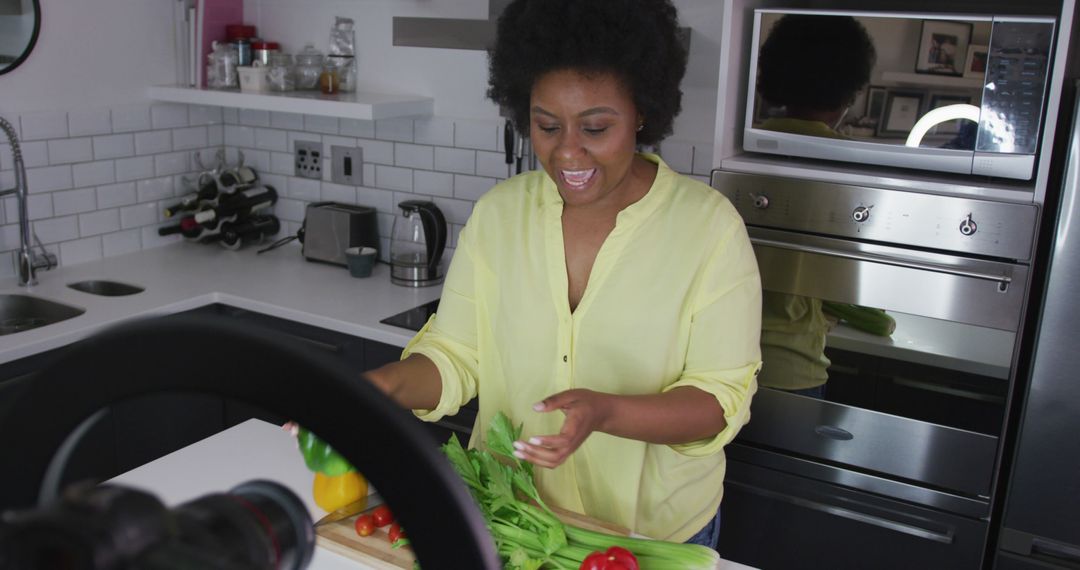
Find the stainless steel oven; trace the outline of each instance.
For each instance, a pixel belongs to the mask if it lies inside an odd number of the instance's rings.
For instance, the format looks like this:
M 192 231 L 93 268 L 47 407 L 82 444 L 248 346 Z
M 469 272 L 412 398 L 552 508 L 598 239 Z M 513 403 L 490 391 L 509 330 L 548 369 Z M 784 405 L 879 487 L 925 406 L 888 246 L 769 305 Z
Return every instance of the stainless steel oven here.
M 766 300 L 761 386 L 752 406 L 752 419 L 729 449 L 728 485 L 723 507 L 724 532 L 719 551 L 727 558 L 765 568 L 816 567 L 864 567 L 872 559 L 876 568 L 978 567 L 983 554 L 1017 339 L 1025 301 L 1038 212 L 1036 205 L 716 170 L 711 185 L 730 199 L 746 222 L 758 261 Z M 857 320 L 837 319 L 827 308 L 839 305 L 882 310 L 896 325 L 890 335 L 856 328 Z M 806 390 L 804 384 L 822 384 L 815 390 Z

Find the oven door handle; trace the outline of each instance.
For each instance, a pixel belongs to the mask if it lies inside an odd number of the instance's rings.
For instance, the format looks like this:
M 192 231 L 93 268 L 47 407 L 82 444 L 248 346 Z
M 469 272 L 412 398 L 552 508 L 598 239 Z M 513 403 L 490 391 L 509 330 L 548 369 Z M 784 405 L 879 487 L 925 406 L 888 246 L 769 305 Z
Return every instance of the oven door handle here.
M 1012 277 L 1008 275 L 997 274 L 961 269 L 942 265 L 858 252 L 846 251 L 815 246 L 798 244 L 756 237 L 750 237 L 752 244 L 807 253 L 824 255 L 866 262 L 877 263 L 910 268 L 990 281 L 998 283 L 1002 290 L 1010 285 L 1012 281 Z

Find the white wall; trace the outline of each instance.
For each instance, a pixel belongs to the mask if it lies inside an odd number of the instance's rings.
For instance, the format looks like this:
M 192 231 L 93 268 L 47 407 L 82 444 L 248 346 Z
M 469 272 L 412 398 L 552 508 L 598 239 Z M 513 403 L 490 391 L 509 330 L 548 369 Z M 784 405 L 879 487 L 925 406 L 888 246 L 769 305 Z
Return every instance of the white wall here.
M 26 61 L 16 69 L 0 77 L 0 114 L 5 116 L 30 111 L 47 111 L 109 106 L 131 102 L 144 102 L 147 85 L 174 81 L 171 0 L 46 0 L 41 3 L 43 13 L 41 31 L 37 46 Z

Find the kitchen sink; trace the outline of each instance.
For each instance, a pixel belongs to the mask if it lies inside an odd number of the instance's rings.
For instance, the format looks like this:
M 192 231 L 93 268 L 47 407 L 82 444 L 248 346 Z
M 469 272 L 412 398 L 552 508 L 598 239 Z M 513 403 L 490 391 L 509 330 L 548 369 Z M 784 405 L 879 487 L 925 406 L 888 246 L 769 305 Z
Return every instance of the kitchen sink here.
M 19 294 L 0 294 L 0 336 L 24 331 L 55 323 L 75 317 L 84 313 L 85 309 L 72 306 L 29 295 Z
M 96 295 L 113 297 L 130 295 L 142 292 L 144 288 L 137 286 L 118 282 L 103 280 L 88 280 L 69 284 L 68 287 L 82 292 Z

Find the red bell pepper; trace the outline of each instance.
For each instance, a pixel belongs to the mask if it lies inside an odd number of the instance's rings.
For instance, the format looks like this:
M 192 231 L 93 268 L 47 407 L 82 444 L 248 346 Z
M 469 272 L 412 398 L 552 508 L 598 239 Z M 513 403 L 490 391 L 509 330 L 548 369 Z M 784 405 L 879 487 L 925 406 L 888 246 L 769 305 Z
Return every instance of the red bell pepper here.
M 612 546 L 604 552 L 595 552 L 586 557 L 578 570 L 639 570 L 639 566 L 636 558 L 630 551 L 624 548 L 616 546 Z

